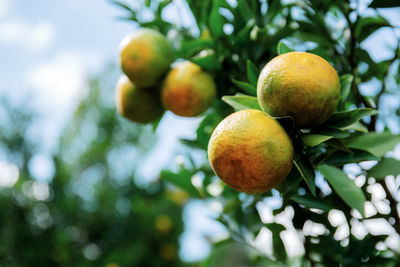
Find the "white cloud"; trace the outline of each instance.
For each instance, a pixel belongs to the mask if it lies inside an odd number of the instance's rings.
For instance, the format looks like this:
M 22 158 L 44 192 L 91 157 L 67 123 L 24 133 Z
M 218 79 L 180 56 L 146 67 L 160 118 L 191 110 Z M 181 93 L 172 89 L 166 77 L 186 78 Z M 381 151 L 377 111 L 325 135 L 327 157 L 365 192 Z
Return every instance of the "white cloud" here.
M 0 23 L 0 43 L 10 44 L 14 45 L 18 45 L 26 48 L 30 50 L 39 51 L 49 47 L 52 43 L 55 37 L 53 25 L 47 22 L 40 22 L 32 24 L 21 20 L 16 20 L 12 21 L 7 21 Z
M 38 98 L 40 101 L 39 105 L 46 109 L 60 108 L 66 108 L 80 96 L 85 92 L 85 84 L 86 72 L 83 60 L 85 60 L 77 54 L 69 52 L 65 52 L 60 54 L 50 61 L 38 65 L 32 68 L 27 77 L 28 85 L 34 89 L 36 95 L 40 94 Z
M 33 65 L 26 75 L 25 80 L 26 88 L 29 88 L 29 95 L 32 95 L 31 103 L 36 112 L 42 115 L 32 128 L 30 134 L 39 137 L 39 140 L 45 140 L 42 145 L 46 149 L 52 150 L 55 147 L 57 139 L 79 101 L 87 92 L 86 76 L 87 70 L 86 57 L 80 54 L 71 52 L 62 52 L 47 61 Z

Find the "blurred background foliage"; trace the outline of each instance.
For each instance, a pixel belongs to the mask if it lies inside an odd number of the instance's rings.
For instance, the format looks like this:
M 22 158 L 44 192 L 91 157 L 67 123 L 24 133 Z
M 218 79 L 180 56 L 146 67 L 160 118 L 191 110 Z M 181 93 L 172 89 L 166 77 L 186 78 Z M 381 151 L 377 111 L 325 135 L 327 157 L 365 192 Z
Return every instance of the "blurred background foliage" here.
M 400 5 L 396 0 L 355 1 L 211 0 L 201 1 L 140 0 L 136 1 L 112 2 L 123 11 L 121 18 L 136 26 L 154 28 L 165 34 L 173 46 L 176 58 L 189 59 L 212 73 L 217 83 L 219 96 L 209 111 L 202 117 L 193 139 L 180 139 L 187 148 L 183 158 L 160 172 L 159 179 L 148 181 L 139 176 L 135 170 L 143 163 L 143 159 L 156 143 L 157 122 L 144 126 L 130 123 L 115 113 L 113 90 L 118 75 L 116 66 L 110 66 L 96 77 L 89 78 L 89 93 L 78 107 L 71 121 L 65 129 L 54 152 L 43 151 L 35 137 L 35 112 L 29 108 L 29 97 L 22 105 L 12 106 L 6 98 L 1 101 L 0 144 L 3 183 L 0 187 L 0 265 L 9 266 L 133 266 L 398 266 L 400 253 L 399 181 L 400 165 L 398 152 L 400 115 L 399 25 L 394 25 L 380 12 Z M 219 98 L 237 93 L 253 96 L 259 69 L 273 57 L 290 50 L 307 51 L 321 56 L 330 62 L 341 76 L 342 96 L 338 111 L 360 108 L 379 109 L 379 116 L 371 116 L 371 112 L 350 115 L 352 131 L 339 130 L 319 135 L 330 136 L 329 140 L 311 138 L 311 143 L 303 140 L 300 173 L 295 167 L 282 187 L 262 195 L 248 195 L 234 191 L 223 185 L 210 169 L 205 152 L 212 130 L 233 108 Z M 197 263 L 184 263 L 178 253 L 182 244 L 179 240 L 184 228 L 181 211 L 188 197 L 212 206 L 217 212 L 216 220 L 227 229 L 227 235 L 207 237 L 213 248 L 208 257 Z M 398 44 L 388 48 L 393 56 L 378 61 L 364 43 L 383 28 Z M 332 184 L 332 172 L 338 177 L 349 177 L 362 190 L 364 217 L 357 210 L 360 200 L 353 198 L 353 191 L 346 192 Z M 38 178 L 35 161 L 50 162 L 51 179 Z M 252 98 L 230 98 L 233 107 L 250 107 L 253 103 Z M 329 168 L 314 170 L 323 161 L 337 167 L 338 173 Z M 167 11 L 173 9 L 174 19 L 166 18 Z M 327 151 L 333 152 L 330 158 L 325 157 Z
M 32 110 L 8 105 L 7 99 L 2 99 L 2 110 L 10 119 L 1 122 L 1 152 L 8 156 L 1 162 L 14 162 L 2 168 L 1 178 L 9 180 L 12 175 L 19 175 L 19 179 L 12 189 L 0 187 L 0 266 L 55 266 L 182 266 L 178 256 L 178 238 L 183 230 L 182 209 L 183 199 L 176 194 L 176 190 L 167 186 L 161 181 L 155 181 L 138 187 L 133 174 L 139 160 L 154 144 L 155 137 L 151 129 L 132 124 L 117 115 L 114 108 L 113 88 L 116 75 L 114 66 L 89 81 L 90 94 L 82 101 L 60 140 L 56 151 L 49 159 L 54 167 L 51 182 L 37 180 L 29 164 L 42 153 L 29 136 L 34 126 L 30 120 L 34 115 Z M 14 168 L 20 173 L 13 173 Z

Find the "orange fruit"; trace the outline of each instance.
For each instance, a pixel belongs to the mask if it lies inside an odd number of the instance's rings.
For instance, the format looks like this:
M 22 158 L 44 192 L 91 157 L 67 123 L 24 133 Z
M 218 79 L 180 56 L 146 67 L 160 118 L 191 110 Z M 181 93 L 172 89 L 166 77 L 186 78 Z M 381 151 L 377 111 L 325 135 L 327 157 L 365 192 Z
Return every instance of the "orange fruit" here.
M 193 117 L 198 115 L 205 111 L 212 103 L 216 95 L 216 85 L 211 75 L 201 69 L 201 67 L 189 61 L 185 61 L 177 64 L 167 75 L 161 91 L 161 97 L 164 107 L 177 115 L 187 117 Z
M 173 57 L 171 48 L 162 34 L 152 29 L 140 29 L 135 32 L 125 37 L 120 44 L 120 62 L 122 70 L 136 86 L 145 87 L 156 85 L 160 79 L 168 70 L 173 60 Z
M 266 64 L 259 77 L 257 87 L 257 95 L 259 103 L 263 110 L 273 116 L 286 116 L 288 115 L 293 117 L 297 128 L 305 128 L 321 124 L 327 120 L 336 109 L 340 95 L 340 83 L 338 75 L 335 69 L 324 59 L 316 55 L 305 52 L 290 52 L 276 57 Z
M 208 147 L 208 154 L 210 163 L 216 175 L 231 187 L 239 191 L 249 193 L 261 193 L 266 192 L 279 184 L 288 174 L 292 166 L 294 151 L 290 138 L 285 131 L 277 121 L 267 114 L 261 111 L 252 109 L 238 111 L 225 118 L 215 129 L 210 139 Z
M 123 75 L 119 78 L 116 87 L 115 99 L 118 112 L 123 116 L 135 122 L 146 123 L 153 121 L 158 118 L 162 115 L 163 111 L 157 92 L 151 88 L 140 88 L 135 85 L 129 80 L 127 76 Z

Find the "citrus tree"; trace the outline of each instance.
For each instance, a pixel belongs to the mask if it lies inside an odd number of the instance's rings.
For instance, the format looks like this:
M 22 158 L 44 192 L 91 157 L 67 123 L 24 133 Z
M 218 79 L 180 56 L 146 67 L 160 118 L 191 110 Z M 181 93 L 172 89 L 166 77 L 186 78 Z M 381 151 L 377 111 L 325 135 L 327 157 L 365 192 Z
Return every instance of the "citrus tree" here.
M 210 107 L 203 114 L 194 140 L 181 139 L 188 148 L 187 164 L 179 164 L 179 171 L 162 170 L 161 179 L 186 191 L 191 197 L 220 203 L 222 207 L 217 220 L 226 226 L 230 233 L 228 240 L 234 240 L 255 249 L 248 260 L 250 266 L 265 266 L 299 264 L 310 266 L 321 264 L 328 266 L 395 266 L 398 261 L 400 250 L 399 184 L 400 162 L 397 155 L 390 153 L 400 141 L 400 135 L 396 134 L 399 123 L 399 103 L 387 107 L 385 101 L 391 97 L 399 97 L 399 43 L 391 49 L 392 57 L 377 62 L 364 44 L 375 33 L 383 28 L 395 37 L 396 27 L 380 14 L 381 9 L 399 7 L 398 1 L 374 0 L 369 3 L 342 0 L 336 1 L 311 0 L 307 1 L 249 0 L 179 1 L 148 0 L 144 1 L 117 1 L 113 3 L 123 9 L 123 18 L 142 28 L 153 29 L 164 35 L 173 50 L 174 60 L 193 62 L 213 77 L 216 86 L 217 96 Z M 269 185 L 263 184 L 261 190 L 248 180 L 258 175 L 261 180 L 270 171 L 279 174 L 278 181 Z M 300 240 L 300 257 L 288 256 L 291 239 L 284 238 L 289 231 Z M 271 233 L 272 251 L 256 245 L 258 240 L 266 231 Z M 262 205 L 272 199 L 278 199 L 279 205 L 270 206 L 272 217 L 264 217 Z M 376 233 L 366 226 L 384 221 L 387 233 Z M 221 145 L 214 147 L 210 137 L 222 120 L 225 124 L 216 130 Z M 225 266 L 223 261 L 215 260 L 213 253 L 203 266 Z M 163 76 L 155 93 L 164 96 Z M 228 115 L 237 111 L 238 116 L 247 121 L 232 125 L 238 120 Z M 268 146 L 263 147 L 262 142 L 288 148 L 267 150 Z M 233 266 L 235 256 L 226 257 L 226 266 Z M 203 154 L 203 160 L 192 160 L 191 155 L 197 153 Z M 181 93 L 168 100 L 186 101 Z M 167 20 L 167 14 L 172 12 L 178 20 Z M 268 159 L 254 164 L 261 154 Z M 283 215 L 290 219 L 285 224 L 279 219 Z M 217 157 L 226 161 L 218 168 Z M 291 139 L 290 144 L 279 136 L 285 135 Z M 306 52 L 295 58 L 293 52 Z M 227 242 L 223 240 L 215 243 L 216 247 Z M 236 247 L 227 250 L 235 255 Z M 235 189 L 227 186 L 217 176 Z M 242 152 L 241 158 L 235 157 Z

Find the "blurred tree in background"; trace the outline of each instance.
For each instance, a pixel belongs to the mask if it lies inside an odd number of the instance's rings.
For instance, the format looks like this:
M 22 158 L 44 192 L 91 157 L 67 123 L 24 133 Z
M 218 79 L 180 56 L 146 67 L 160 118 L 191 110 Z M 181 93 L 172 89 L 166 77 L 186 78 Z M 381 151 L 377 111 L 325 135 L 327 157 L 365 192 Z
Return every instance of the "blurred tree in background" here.
M 132 175 L 156 140 L 151 128 L 157 129 L 157 123 L 143 127 L 132 124 L 116 115 L 113 90 L 117 75 L 111 68 L 90 81 L 90 93 L 79 106 L 50 160 L 54 166 L 54 175 L 50 182 L 40 182 L 33 178 L 30 162 L 40 150 L 31 134 L 34 114 L 25 108 L 9 106 L 6 99 L 2 103 L 0 127 L 1 177 L 7 177 L 0 186 L 0 265 L 9 266 L 117 266 L 184 266 L 178 255 L 178 239 L 183 230 L 181 214 L 184 199 L 178 197 L 177 187 L 192 198 L 215 204 L 219 209 L 218 221 L 230 232 L 224 239 L 212 238 L 213 246 L 211 253 L 203 262 L 193 265 L 205 267 L 244 266 L 398 266 L 400 256 L 399 178 L 400 168 L 399 156 L 392 152 L 400 141 L 399 45 L 390 48 L 393 56 L 377 63 L 363 43 L 379 30 L 390 29 L 391 35 L 395 37 L 400 25 L 393 25 L 380 14 L 380 8 L 400 7 L 397 0 L 352 1 L 210 0 L 202 1 L 134 0 L 113 3 L 124 10 L 124 18 L 138 26 L 156 29 L 166 36 L 174 48 L 175 57 L 192 61 L 211 73 L 217 84 L 219 97 L 205 114 L 196 131 L 196 138 L 180 140 L 188 147 L 185 161 L 161 172 L 159 180 L 147 183 Z M 295 164 L 286 181 L 276 189 L 261 195 L 240 194 L 226 186 L 215 176 L 208 163 L 206 149 L 212 131 L 222 119 L 237 109 L 258 108 L 255 86 L 260 69 L 273 57 L 292 50 L 312 52 L 328 60 L 339 73 L 341 81 L 341 98 L 337 112 L 326 124 L 308 131 L 294 130 L 289 117 L 278 120 L 292 136 L 296 149 Z M 177 22 L 166 18 L 166 12 L 173 10 Z M 397 99 L 394 104 L 386 105 L 388 99 Z
M 13 188 L 0 187 L 0 266 L 137 266 L 182 266 L 178 257 L 178 239 L 183 227 L 181 215 L 182 200 L 174 198 L 174 190 L 167 190 L 164 182 L 160 181 L 148 183 L 145 188 L 137 186 L 133 172 L 140 160 L 155 142 L 151 129 L 134 125 L 117 116 L 114 109 L 113 94 L 113 85 L 116 75 L 112 67 L 97 77 L 90 80 L 90 93 L 79 106 L 72 121 L 65 130 L 56 152 L 50 159 L 54 165 L 53 179 L 48 183 L 34 179 L 30 166 L 30 162 L 40 150 L 32 136 L 33 124 L 31 118 L 34 117 L 31 110 L 9 105 L 7 99 L 2 100 L 2 111 L 8 116 L 8 120 L 2 120 L 1 127 L 0 144 L 2 155 L 8 155 L 3 161 L 1 179 L 10 181 L 12 175 L 18 175 L 12 171 L 19 169 L 19 179 Z

